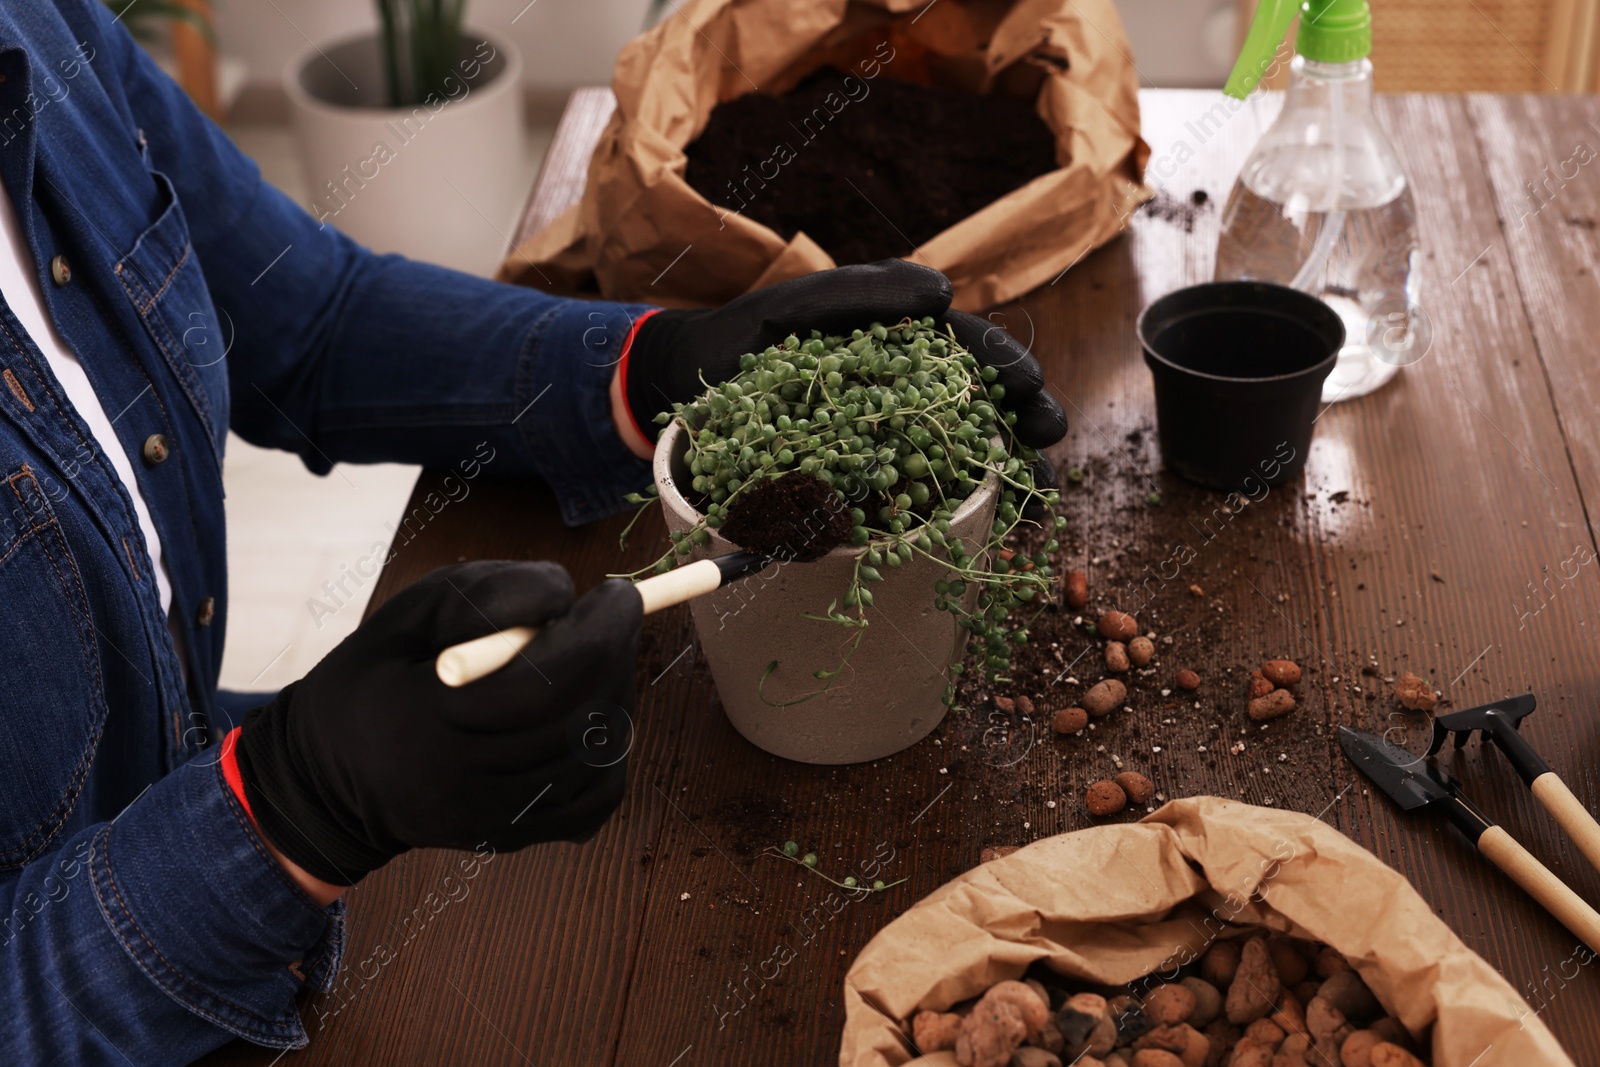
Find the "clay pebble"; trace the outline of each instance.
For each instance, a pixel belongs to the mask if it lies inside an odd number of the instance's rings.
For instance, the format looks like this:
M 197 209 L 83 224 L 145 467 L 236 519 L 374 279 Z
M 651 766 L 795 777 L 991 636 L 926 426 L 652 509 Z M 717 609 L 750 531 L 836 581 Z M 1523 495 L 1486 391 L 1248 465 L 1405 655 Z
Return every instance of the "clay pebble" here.
M 1104 817 L 1116 814 L 1127 806 L 1128 798 L 1122 787 L 1113 781 L 1103 780 L 1091 784 L 1086 791 L 1085 802 L 1091 814 L 1097 817 Z
M 1053 731 L 1059 734 L 1073 734 L 1083 730 L 1087 726 L 1089 719 L 1088 713 L 1082 708 L 1078 707 L 1060 708 L 1052 714 L 1051 727 Z
M 1143 667 L 1150 663 L 1155 654 L 1155 646 L 1149 637 L 1138 636 L 1127 642 L 1127 656 L 1134 667 Z
M 1295 685 L 1301 680 L 1302 670 L 1296 662 L 1286 659 L 1269 659 L 1262 664 L 1261 672 L 1264 677 L 1278 687 L 1290 687 Z
M 1121 706 L 1126 698 L 1127 692 L 1126 687 L 1121 681 L 1114 679 L 1104 679 L 1092 687 L 1083 695 L 1082 706 L 1089 716 L 1096 718 L 1103 717 Z
M 1116 775 L 1113 780 L 1124 792 L 1129 800 L 1133 803 L 1142 805 L 1148 802 L 1154 794 L 1154 787 L 1150 780 L 1139 772 L 1125 771 Z
M 1422 678 L 1410 672 L 1404 672 L 1396 684 L 1396 696 L 1402 706 L 1408 710 L 1430 712 L 1436 706 L 1437 696 L 1432 686 Z
M 1278 689 L 1249 701 L 1248 714 L 1251 719 L 1258 722 L 1268 721 L 1279 718 L 1293 711 L 1296 705 L 1293 695 L 1286 690 Z
M 1101 636 L 1111 641 L 1126 642 L 1138 635 L 1138 625 L 1134 617 L 1123 612 L 1112 610 L 1102 614 L 1097 621 L 1096 627 Z

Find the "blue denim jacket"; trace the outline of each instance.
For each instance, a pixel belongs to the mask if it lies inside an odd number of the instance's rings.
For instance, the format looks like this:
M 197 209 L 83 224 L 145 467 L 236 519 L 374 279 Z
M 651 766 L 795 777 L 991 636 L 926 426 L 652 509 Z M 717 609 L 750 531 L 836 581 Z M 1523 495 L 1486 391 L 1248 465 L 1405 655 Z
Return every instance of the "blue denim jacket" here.
M 135 468 L 171 570 L 173 638 L 161 613 L 150 562 L 127 492 L 11 310 L 0 301 L 0 596 L 4 614 L 0 683 L 0 1004 L 0 1063 L 185 1063 L 236 1035 L 277 1048 L 306 1043 L 293 999 L 304 986 L 326 987 L 339 963 L 343 913 L 301 895 L 262 846 L 218 771 L 215 742 L 230 725 L 214 703 L 227 607 L 221 458 L 229 425 L 251 442 L 295 451 L 317 473 L 340 461 L 399 461 L 446 467 L 478 462 L 495 475 L 540 475 L 553 485 L 568 523 L 596 519 L 650 477 L 612 432 L 606 384 L 637 307 L 562 300 L 363 250 L 274 191 L 93 0 L 29 0 L 0 4 L 0 176 L 18 210 L 54 323 L 77 354 Z

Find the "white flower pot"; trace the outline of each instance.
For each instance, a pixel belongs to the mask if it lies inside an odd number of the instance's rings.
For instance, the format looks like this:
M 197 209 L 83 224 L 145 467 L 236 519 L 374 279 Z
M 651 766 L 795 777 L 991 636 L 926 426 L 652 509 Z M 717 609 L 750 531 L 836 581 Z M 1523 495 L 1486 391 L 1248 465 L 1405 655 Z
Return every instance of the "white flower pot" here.
M 766 571 L 690 602 L 694 624 L 722 704 L 732 726 L 757 747 L 786 759 L 815 764 L 847 764 L 877 759 L 906 749 L 930 733 L 944 717 L 948 664 L 961 654 L 962 638 L 953 615 L 936 609 L 934 583 L 947 574 L 947 567 L 921 557 L 885 574 L 885 580 L 872 586 L 875 606 L 867 611 L 870 623 L 844 671 L 825 692 L 786 707 L 772 706 L 816 692 L 824 684 L 813 677 L 814 670 L 837 668 L 851 633 L 838 625 L 804 617 L 822 613 L 848 589 L 858 548 L 840 547 L 815 562 L 772 564 Z M 661 435 L 656 447 L 653 470 L 669 531 L 688 531 L 703 517 L 677 487 L 687 474 L 684 457 L 689 442 L 676 422 Z M 953 514 L 950 535 L 979 545 L 986 540 L 999 498 L 998 477 L 992 473 Z M 738 549 L 712 530 L 709 544 L 694 553 L 701 558 Z
M 463 33 L 463 56 L 444 94 L 409 109 L 387 107 L 380 41 L 375 32 L 308 50 L 288 66 L 284 79 L 314 215 L 377 252 L 392 252 L 478 274 L 489 274 L 506 251 L 514 218 L 527 192 L 523 182 L 524 140 L 520 55 L 504 37 L 476 30 Z

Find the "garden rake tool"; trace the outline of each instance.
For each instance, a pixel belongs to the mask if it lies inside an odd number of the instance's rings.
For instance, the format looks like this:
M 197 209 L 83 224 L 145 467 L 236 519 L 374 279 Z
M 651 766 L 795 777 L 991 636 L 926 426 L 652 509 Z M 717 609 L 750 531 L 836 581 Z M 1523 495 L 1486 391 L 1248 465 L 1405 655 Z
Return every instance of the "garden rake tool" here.
M 1473 731 L 1481 731 L 1483 738 L 1502 752 L 1541 805 L 1547 809 L 1593 867 L 1600 871 L 1600 823 L 1588 812 L 1563 781 L 1520 735 L 1520 723 L 1536 709 L 1536 697 L 1531 692 L 1523 695 L 1441 716 L 1433 721 L 1433 736 L 1425 758 L 1431 758 L 1442 750 L 1447 735 L 1453 734 L 1456 750 L 1465 747 Z

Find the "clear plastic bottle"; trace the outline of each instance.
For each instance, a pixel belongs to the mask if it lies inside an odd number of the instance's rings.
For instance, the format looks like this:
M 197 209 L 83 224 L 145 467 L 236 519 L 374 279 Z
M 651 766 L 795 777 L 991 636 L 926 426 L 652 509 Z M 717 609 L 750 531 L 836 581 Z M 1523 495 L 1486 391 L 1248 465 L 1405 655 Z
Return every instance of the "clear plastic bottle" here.
M 1372 65 L 1367 59 L 1327 64 L 1296 55 L 1283 111 L 1248 159 L 1223 211 L 1215 274 L 1216 279 L 1258 279 L 1291 286 L 1324 299 L 1344 320 L 1347 340 L 1322 391 L 1325 403 L 1361 396 L 1383 385 L 1411 358 L 1420 338 L 1417 318 L 1417 240 L 1414 208 L 1406 177 L 1389 140 L 1372 114 Z
M 1276 64 L 1278 49 L 1294 19 L 1299 18 L 1289 88 L 1281 113 L 1248 158 L 1224 209 L 1215 272 L 1217 280 L 1254 279 L 1291 286 L 1321 298 L 1341 316 L 1347 338 L 1322 393 L 1326 403 L 1368 394 L 1425 353 L 1429 342 L 1427 318 L 1418 309 L 1418 245 L 1414 207 L 1405 172 L 1372 110 L 1371 12 L 1367 0 L 1260 0 L 1225 93 L 1243 99 Z

